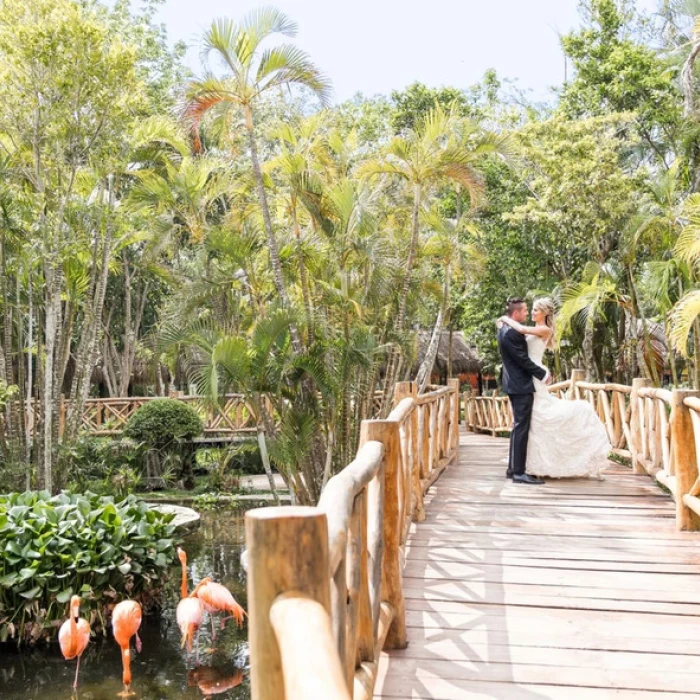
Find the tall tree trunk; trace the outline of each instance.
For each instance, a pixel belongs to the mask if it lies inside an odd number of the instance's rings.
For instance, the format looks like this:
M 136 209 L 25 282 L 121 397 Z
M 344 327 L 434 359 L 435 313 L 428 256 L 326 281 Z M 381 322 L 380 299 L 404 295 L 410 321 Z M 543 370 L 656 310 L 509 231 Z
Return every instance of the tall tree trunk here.
M 44 384 L 43 399 L 43 464 L 44 488 L 50 492 L 53 491 L 54 426 L 56 422 L 54 397 L 55 379 L 55 358 L 57 334 L 61 300 L 60 280 L 55 260 L 49 260 L 45 273 L 46 279 L 45 343 L 44 350 L 45 357 L 43 377 Z
M 448 345 L 447 368 L 447 380 L 453 378 L 452 360 L 453 342 L 453 333 L 452 314 L 450 314 L 449 326 Z
M 406 307 L 411 282 L 413 275 L 413 268 L 418 244 L 419 230 L 419 217 L 422 200 L 422 187 L 420 183 L 413 183 L 413 202 L 411 232 L 411 238 L 398 305 L 397 314 L 394 326 L 398 335 L 402 333 L 405 319 Z M 396 375 L 398 362 L 400 358 L 398 351 L 392 348 L 387 365 L 387 373 L 385 381 L 381 415 L 385 418 L 391 410 L 393 387 Z
M 299 267 L 300 281 L 306 318 L 308 339 L 308 344 L 312 345 L 314 341 L 314 332 L 312 312 L 309 287 L 306 267 L 303 252 L 300 227 L 298 221 L 296 199 L 292 204 L 292 212 L 297 254 Z
M 594 381 L 599 381 L 597 365 L 594 358 L 593 343 L 593 339 L 594 329 L 591 323 L 587 322 L 584 329 L 583 350 L 585 367 L 588 377 Z
M 399 333 L 402 331 L 405 319 L 406 305 L 411 283 L 413 276 L 413 267 L 415 260 L 418 245 L 419 231 L 419 217 L 422 200 L 422 187 L 420 183 L 414 183 L 413 189 L 414 199 L 412 213 L 412 228 L 410 244 L 399 301 L 396 322 L 396 327 Z
M 27 344 L 27 368 L 26 391 L 26 413 L 25 436 L 25 456 L 27 464 L 27 490 L 30 486 L 30 469 L 32 449 L 32 435 L 34 432 L 35 415 L 33 401 L 33 371 L 34 357 L 33 353 L 34 339 L 34 317 L 33 298 L 32 269 L 30 264 L 28 268 L 28 321 Z
M 700 389 L 700 319 L 696 318 L 693 324 L 693 334 L 694 358 L 693 362 L 694 368 L 694 389 Z
M 5 367 L 4 379 L 8 387 L 15 384 L 13 361 L 13 316 L 11 306 L 9 302 L 8 283 L 8 275 L 6 255 L 6 233 L 3 227 L 0 239 L 1 273 L 3 277 L 0 281 L 3 309 L 3 359 Z M 12 406 L 16 403 L 7 401 L 5 416 L 7 436 L 11 443 L 17 435 L 19 427 L 16 423 L 16 416 Z
M 430 342 L 423 361 L 416 376 L 416 381 L 419 393 L 423 392 L 430 379 L 439 348 L 439 343 L 442 332 L 444 319 L 449 296 L 450 282 L 450 267 L 448 263 L 445 269 L 445 279 L 441 304 L 438 312 Z
M 89 394 L 91 378 L 96 356 L 98 331 L 103 315 L 106 290 L 109 274 L 109 264 L 112 254 L 114 227 L 112 217 L 116 197 L 114 176 L 110 175 L 108 181 L 108 216 L 102 250 L 99 280 L 95 286 L 95 295 L 86 305 L 86 321 L 88 327 L 83 330 L 83 334 L 76 359 L 76 366 L 70 396 L 69 406 L 70 412 L 68 417 L 66 429 L 70 437 L 75 436 L 82 425 L 82 418 L 83 410 Z
M 291 307 L 283 276 L 278 246 L 274 234 L 257 148 L 254 131 L 254 125 L 252 111 L 248 104 L 244 109 L 245 122 L 248 133 L 251 160 L 257 188 L 270 255 L 270 260 L 275 287 L 283 306 L 288 309 Z M 293 324 L 290 330 L 294 352 L 299 355 L 302 351 L 302 342 L 297 329 Z

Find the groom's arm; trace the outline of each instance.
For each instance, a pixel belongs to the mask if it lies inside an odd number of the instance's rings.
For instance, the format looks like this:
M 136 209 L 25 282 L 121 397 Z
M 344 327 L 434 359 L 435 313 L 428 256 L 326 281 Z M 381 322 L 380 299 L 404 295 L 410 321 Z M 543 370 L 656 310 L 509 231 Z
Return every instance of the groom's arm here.
M 533 362 L 528 355 L 526 343 L 524 337 L 513 330 L 511 335 L 510 331 L 505 334 L 503 345 L 510 358 L 515 364 L 523 369 L 531 375 L 543 381 L 545 381 L 549 374 L 547 370 Z

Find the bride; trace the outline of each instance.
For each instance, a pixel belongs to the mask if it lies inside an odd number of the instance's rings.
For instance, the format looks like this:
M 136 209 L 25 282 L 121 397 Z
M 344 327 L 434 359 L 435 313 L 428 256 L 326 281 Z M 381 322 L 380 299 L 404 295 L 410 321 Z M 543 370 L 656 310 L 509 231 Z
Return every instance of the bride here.
M 605 428 L 588 401 L 559 399 L 549 392 L 544 382 L 534 378 L 535 392 L 527 451 L 526 472 L 532 475 L 553 478 L 587 476 L 601 478 L 600 474 L 605 467 L 611 447 Z M 529 358 L 544 368 L 542 360 L 545 350 L 553 346 L 554 330 L 554 305 L 550 298 L 540 298 L 533 305 L 532 316 L 535 326 L 524 326 L 508 316 L 499 319 L 499 323 L 507 324 L 526 336 Z

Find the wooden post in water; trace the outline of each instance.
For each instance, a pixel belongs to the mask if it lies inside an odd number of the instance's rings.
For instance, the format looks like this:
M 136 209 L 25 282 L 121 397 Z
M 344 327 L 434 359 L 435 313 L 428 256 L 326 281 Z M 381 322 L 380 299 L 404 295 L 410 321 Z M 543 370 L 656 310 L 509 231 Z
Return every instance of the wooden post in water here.
M 361 444 L 374 439 L 385 446 L 384 461 L 385 491 L 383 532 L 384 548 L 382 563 L 381 600 L 389 603 L 395 613 L 384 644 L 384 649 L 401 649 L 407 646 L 405 602 L 403 592 L 400 550 L 401 530 L 403 526 L 400 517 L 399 490 L 398 485 L 400 462 L 400 439 L 398 422 L 386 420 L 364 420 L 361 429 Z
M 630 398 L 631 413 L 630 414 L 630 434 L 632 443 L 629 447 L 632 461 L 633 473 L 639 475 L 646 475 L 646 470 L 639 460 L 639 456 L 644 454 L 642 442 L 643 433 L 642 428 L 642 424 L 644 420 L 644 415 L 639 406 L 639 389 L 646 387 L 651 386 L 651 380 L 643 378 L 634 378 Z
M 324 610 L 328 620 L 328 636 L 332 640 L 330 628 L 330 582 L 328 544 L 328 528 L 326 515 L 317 508 L 285 506 L 262 508 L 248 511 L 245 516 L 246 544 L 249 555 L 247 586 L 249 610 L 249 636 L 251 667 L 250 671 L 252 700 L 285 700 L 285 684 L 280 649 L 270 617 L 273 606 L 282 594 L 291 594 L 307 601 L 297 607 L 288 602 L 277 609 L 277 624 L 288 629 L 284 620 L 298 622 L 308 615 L 307 623 L 324 634 L 322 620 Z M 338 660 L 336 668 L 318 669 L 319 663 L 326 666 L 329 659 L 338 659 L 336 654 L 314 655 L 306 642 L 297 641 L 305 655 L 304 672 L 310 674 L 318 672 L 330 677 L 338 676 L 345 687 L 344 673 Z
M 698 477 L 698 466 L 692 420 L 689 408 L 684 405 L 684 399 L 692 397 L 700 398 L 700 391 L 674 389 L 672 394 L 670 426 L 671 432 L 671 442 L 675 460 L 676 492 L 676 522 L 678 530 L 700 530 L 700 518 L 686 506 L 683 500 L 683 496 L 690 493 Z

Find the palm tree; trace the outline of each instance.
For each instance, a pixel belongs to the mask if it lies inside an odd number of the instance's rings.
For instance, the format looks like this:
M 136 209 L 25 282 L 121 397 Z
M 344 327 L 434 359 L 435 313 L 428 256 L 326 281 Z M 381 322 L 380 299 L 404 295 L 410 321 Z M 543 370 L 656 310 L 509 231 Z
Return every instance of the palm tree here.
M 693 334 L 694 359 L 694 384 L 696 388 L 700 388 L 700 292 L 695 288 L 700 277 L 700 194 L 693 194 L 687 200 L 684 207 L 684 216 L 687 223 L 678 239 L 674 252 L 676 257 L 682 262 L 688 265 L 691 278 L 691 290 L 682 297 L 673 309 L 670 316 L 670 341 L 684 357 L 688 357 L 688 340 L 691 330 Z
M 562 296 L 563 303 L 558 316 L 557 339 L 576 328 L 583 332 L 583 352 L 585 366 L 589 374 L 597 380 L 603 380 L 604 374 L 601 358 L 596 356 L 596 349 L 600 350 L 602 345 L 594 343 L 594 332 L 603 328 L 609 317 L 629 310 L 630 299 L 621 289 L 619 276 L 614 269 L 591 262 L 586 266 L 580 283 L 572 284 L 563 291 Z M 622 348 L 618 347 L 618 352 L 622 352 Z
M 440 338 L 444 324 L 449 312 L 449 305 L 452 278 L 462 273 L 463 286 L 477 277 L 485 264 L 485 255 L 476 243 L 463 244 L 460 240 L 460 233 L 466 229 L 473 235 L 478 233 L 478 229 L 468 219 L 467 214 L 455 220 L 445 218 L 437 208 L 433 207 L 423 218 L 424 224 L 435 233 L 425 242 L 423 250 L 424 255 L 435 260 L 443 276 L 443 286 L 442 295 L 431 338 L 422 363 L 416 376 L 419 391 L 423 391 L 430 377 L 438 351 Z
M 198 134 L 201 120 L 211 110 L 218 119 L 230 124 L 232 110 L 242 112 L 249 143 L 250 155 L 269 248 L 271 266 L 276 289 L 283 306 L 289 307 L 289 299 L 283 277 L 278 246 L 273 229 L 256 141 L 254 112 L 255 106 L 265 93 L 278 88 L 296 85 L 307 87 L 317 95 L 324 106 L 330 98 L 330 82 L 313 64 L 305 53 L 291 44 L 284 44 L 262 50 L 261 45 L 266 39 L 275 34 L 291 37 L 296 35 L 297 25 L 282 13 L 269 6 L 249 13 L 239 25 L 226 18 L 214 21 L 204 37 L 204 57 L 214 53 L 224 64 L 227 74 L 222 78 L 208 72 L 203 79 L 192 82 L 188 88 L 186 115 L 190 121 L 195 137 L 196 146 L 200 146 Z M 296 329 L 291 330 L 296 353 L 301 351 L 301 341 Z
M 314 331 L 312 302 L 302 233 L 303 223 L 303 210 L 299 207 L 301 197 L 308 203 L 310 197 L 319 198 L 322 185 L 317 170 L 328 158 L 324 141 L 320 130 L 321 116 L 316 114 L 295 124 L 284 124 L 279 127 L 275 135 L 279 141 L 281 153 L 267 164 L 269 171 L 274 173 L 280 178 L 288 193 L 285 209 L 289 215 L 293 229 L 303 303 L 305 311 L 309 346 L 313 343 Z
M 360 174 L 366 176 L 386 175 L 396 177 L 410 185 L 413 198 L 409 246 L 404 268 L 403 278 L 398 298 L 397 311 L 393 325 L 398 335 L 404 327 L 407 300 L 414 272 L 414 265 L 419 240 L 420 216 L 425 198 L 430 189 L 450 181 L 460 185 L 468 192 L 473 207 L 482 195 L 483 187 L 477 168 L 478 161 L 487 155 L 505 151 L 506 139 L 482 130 L 478 124 L 459 117 L 454 109 L 447 113 L 437 104 L 415 130 L 394 138 L 379 158 L 369 160 L 360 169 Z M 385 387 L 384 413 L 388 407 L 388 392 L 394 381 L 398 356 L 393 351 L 388 363 Z

